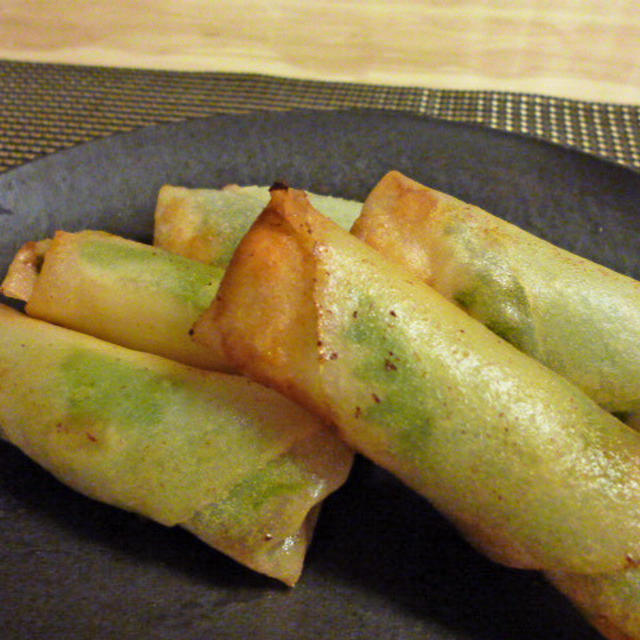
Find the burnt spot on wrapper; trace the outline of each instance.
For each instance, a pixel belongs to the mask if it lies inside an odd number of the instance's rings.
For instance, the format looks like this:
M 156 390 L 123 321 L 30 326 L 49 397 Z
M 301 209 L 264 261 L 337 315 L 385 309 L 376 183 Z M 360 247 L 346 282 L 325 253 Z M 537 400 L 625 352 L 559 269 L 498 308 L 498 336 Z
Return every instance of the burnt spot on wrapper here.
M 271 192 L 279 190 L 283 190 L 285 191 L 289 189 L 289 188 L 288 184 L 283 181 L 275 181 L 268 190 Z

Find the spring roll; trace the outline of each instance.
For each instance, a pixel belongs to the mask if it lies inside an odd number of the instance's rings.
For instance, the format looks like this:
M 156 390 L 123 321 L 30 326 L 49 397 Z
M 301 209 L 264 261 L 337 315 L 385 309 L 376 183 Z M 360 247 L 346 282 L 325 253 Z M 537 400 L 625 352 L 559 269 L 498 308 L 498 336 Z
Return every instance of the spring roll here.
M 564 574 L 629 584 L 636 580 L 640 540 L 640 435 L 596 404 L 573 384 L 500 338 L 431 288 L 315 212 L 302 193 L 291 190 L 273 190 L 271 203 L 239 246 L 224 277 L 217 298 L 195 326 L 195 340 L 222 346 L 232 367 L 279 390 L 336 424 L 348 444 L 389 470 L 428 499 L 457 525 L 470 541 L 496 561 L 518 567 Z
M 189 365 L 216 370 L 224 370 L 224 359 L 194 343 L 189 334 L 194 321 L 209 305 L 215 294 L 223 272 L 220 268 L 189 260 L 164 250 L 99 231 L 84 231 L 76 233 L 57 232 L 52 240 L 26 243 L 15 257 L 0 290 L 6 296 L 27 302 L 25 309 L 28 314 L 129 348 L 157 354 Z
M 353 455 L 323 423 L 277 393 L 237 376 L 199 370 L 156 356 L 130 350 L 31 318 L 0 304 L 0 434 L 66 484 L 89 497 L 145 516 L 167 526 L 182 526 L 212 546 L 249 567 L 291 585 L 298 580 L 321 500 L 345 481 Z
M 167 250 L 192 259 L 224 268 L 228 263 L 239 241 L 269 201 L 269 187 L 254 186 L 240 187 L 232 184 L 222 189 L 195 189 L 166 185 L 159 190 L 155 214 L 154 233 L 154 244 Z M 313 205 L 346 229 L 350 228 L 360 212 L 362 203 L 330 196 L 309 194 Z
M 640 435 L 602 409 L 569 382 L 510 345 L 426 285 L 316 212 L 301 191 L 276 189 L 269 206 L 240 245 L 224 277 L 215 301 L 195 326 L 194 338 L 205 344 L 219 339 L 232 367 L 274 387 L 338 425 L 346 441 L 429 498 L 493 556 L 515 566 L 593 573 L 625 568 L 640 559 L 640 492 Z
M 640 465 L 640 435 L 598 406 L 571 383 L 513 347 L 433 290 L 315 211 L 301 191 L 275 189 L 270 204 L 239 247 L 225 275 L 215 301 L 195 326 L 194 339 L 221 345 L 234 369 L 276 388 L 338 425 L 345 440 L 427 497 L 492 556 L 514 566 L 592 573 L 623 569 L 640 559 Z
M 564 375 L 607 409 L 621 413 L 632 428 L 640 429 L 640 283 L 554 246 L 474 206 L 424 186 L 394 171 L 381 180 L 366 200 L 361 215 L 352 228 L 353 233 L 433 287 L 517 347 Z M 551 582 L 569 597 L 591 622 L 608 637 L 617 640 L 640 637 L 640 568 L 605 575 L 583 575 L 554 571 L 546 573 Z
M 502 337 L 571 381 L 607 410 L 622 414 L 640 411 L 640 282 L 563 250 L 527 232 L 476 207 L 424 186 L 395 171 L 385 175 L 368 197 L 351 232 L 391 259 L 401 264 Z

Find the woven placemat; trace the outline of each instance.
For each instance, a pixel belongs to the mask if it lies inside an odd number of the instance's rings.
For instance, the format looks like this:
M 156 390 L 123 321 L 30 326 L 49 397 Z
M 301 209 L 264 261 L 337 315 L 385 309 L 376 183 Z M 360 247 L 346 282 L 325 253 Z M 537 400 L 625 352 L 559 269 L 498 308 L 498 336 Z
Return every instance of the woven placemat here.
M 587 152 L 640 171 L 640 106 L 586 102 L 536 95 L 487 91 L 464 91 L 297 80 L 250 74 L 175 72 L 0 61 L 0 171 L 75 144 L 148 125 L 224 113 L 244 113 L 258 110 L 371 108 L 404 112 L 483 125 L 493 128 L 527 135 Z

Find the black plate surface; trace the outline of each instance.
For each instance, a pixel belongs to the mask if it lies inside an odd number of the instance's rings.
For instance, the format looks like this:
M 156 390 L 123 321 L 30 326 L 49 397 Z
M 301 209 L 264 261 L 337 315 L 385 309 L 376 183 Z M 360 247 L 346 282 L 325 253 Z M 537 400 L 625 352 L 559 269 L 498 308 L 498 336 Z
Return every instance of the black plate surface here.
M 506 570 L 476 554 L 427 503 L 372 465 L 360 459 L 348 484 L 326 502 L 301 582 L 293 591 L 249 572 L 180 530 L 171 530 L 84 498 L 59 484 L 10 445 L 0 441 L 0 636 L 7 639 L 42 638 L 109 639 L 118 638 L 294 640 L 307 638 L 473 640 L 594 640 L 600 637 L 537 573 Z M 163 183 L 218 187 L 230 182 L 266 184 L 278 179 L 309 190 L 362 199 L 387 170 L 395 168 L 422 182 L 483 207 L 569 249 L 639 278 L 640 174 L 580 154 L 527 139 L 479 128 L 413 117 L 372 112 L 299 112 L 217 117 L 141 130 L 66 150 L 0 175 L 0 269 L 3 274 L 14 251 L 26 240 L 48 236 L 56 229 L 100 228 L 139 239 L 150 238 L 156 192 Z

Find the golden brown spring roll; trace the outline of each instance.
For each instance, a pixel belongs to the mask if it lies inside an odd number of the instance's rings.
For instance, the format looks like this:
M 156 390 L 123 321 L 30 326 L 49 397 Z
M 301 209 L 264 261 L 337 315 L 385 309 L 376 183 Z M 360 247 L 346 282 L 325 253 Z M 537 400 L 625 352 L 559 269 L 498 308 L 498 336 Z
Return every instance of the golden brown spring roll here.
M 213 299 L 223 273 L 222 269 L 187 259 L 164 250 L 99 231 L 86 231 L 71 233 L 59 231 L 52 240 L 28 243 L 18 252 L 0 289 L 4 295 L 25 301 L 27 314 L 131 348 L 157 354 L 189 365 L 216 370 L 224 370 L 224 359 L 194 343 L 189 334 L 192 325 Z
M 194 337 L 206 344 L 212 336 L 221 336 L 223 348 L 234 368 L 273 386 L 338 424 L 346 440 L 426 495 L 496 555 L 513 565 L 543 568 L 547 566 L 591 572 L 624 568 L 640 553 L 640 505 L 629 499 L 640 489 L 640 435 L 610 415 L 563 378 L 517 350 L 434 291 L 313 210 L 303 193 L 287 189 L 273 191 L 272 201 L 234 255 L 213 305 L 196 325 Z
M 391 259 L 403 265 L 416 277 L 426 282 L 509 342 L 573 382 L 602 406 L 611 412 L 630 413 L 640 410 L 640 282 L 558 248 L 476 207 L 422 185 L 393 170 L 382 179 L 367 198 L 360 217 L 353 226 L 352 233 Z
M 427 285 L 315 212 L 303 194 L 290 190 L 274 190 L 271 203 L 237 249 L 212 306 L 195 326 L 195 339 L 222 345 L 232 367 L 277 389 L 336 424 L 346 441 L 429 499 L 460 528 L 470 541 L 496 560 L 513 566 L 566 574 L 622 576 L 623 581 L 631 581 L 640 556 L 640 435 L 597 405 L 573 384 L 507 343 Z
M 640 283 L 554 246 L 474 206 L 420 184 L 395 171 L 386 175 L 370 194 L 351 232 L 425 281 L 510 342 L 574 382 L 605 408 L 625 414 L 628 425 L 640 430 Z M 558 572 L 548 574 L 552 582 L 575 602 L 590 621 L 611 639 L 640 638 L 640 570 L 632 569 L 612 575 L 589 576 Z
M 166 525 L 185 527 L 207 543 L 249 567 L 292 585 L 298 579 L 321 501 L 345 481 L 353 458 L 349 450 L 323 423 L 277 393 L 237 376 L 199 370 L 156 356 L 126 349 L 25 316 L 0 304 L 0 434 L 69 486 L 92 498 L 138 513 Z

